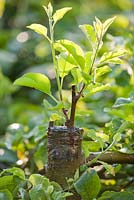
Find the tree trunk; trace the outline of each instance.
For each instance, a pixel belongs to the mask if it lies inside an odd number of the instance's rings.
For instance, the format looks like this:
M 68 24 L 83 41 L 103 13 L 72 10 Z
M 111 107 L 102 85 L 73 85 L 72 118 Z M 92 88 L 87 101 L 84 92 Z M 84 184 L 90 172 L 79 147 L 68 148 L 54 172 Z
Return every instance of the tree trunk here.
M 83 130 L 78 128 L 68 128 L 65 126 L 50 126 L 48 130 L 48 161 L 47 176 L 51 181 L 55 181 L 59 183 L 64 189 L 67 188 L 67 184 L 66 179 L 69 178 L 73 178 L 76 171 L 79 167 L 82 162 L 82 152 L 81 148 L 82 134 Z M 77 200 L 80 199 L 79 196 L 75 195 L 78 197 L 68 197 L 68 200 L 74 199 L 76 198 Z

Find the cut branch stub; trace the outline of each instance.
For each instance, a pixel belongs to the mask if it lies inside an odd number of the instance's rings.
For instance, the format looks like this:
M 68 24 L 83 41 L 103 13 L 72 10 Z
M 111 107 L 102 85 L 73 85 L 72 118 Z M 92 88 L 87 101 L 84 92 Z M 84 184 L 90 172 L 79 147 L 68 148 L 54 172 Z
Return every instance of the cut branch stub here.
M 65 126 L 55 126 L 53 127 L 49 127 L 48 132 L 48 160 L 47 177 L 52 181 L 56 181 L 64 188 L 68 187 L 67 186 L 66 178 L 73 178 L 75 173 L 76 169 L 78 169 L 82 161 L 82 152 L 81 148 L 82 134 L 83 130 L 78 128 L 68 128 Z

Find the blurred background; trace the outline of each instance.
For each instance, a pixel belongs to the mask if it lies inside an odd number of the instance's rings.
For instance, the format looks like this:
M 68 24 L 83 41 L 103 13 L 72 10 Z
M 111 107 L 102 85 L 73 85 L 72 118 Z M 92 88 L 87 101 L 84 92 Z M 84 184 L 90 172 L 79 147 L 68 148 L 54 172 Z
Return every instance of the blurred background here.
M 53 71 L 51 53 L 48 42 L 42 37 L 33 32 L 28 30 L 26 26 L 32 23 L 40 23 L 47 26 L 48 24 L 47 17 L 41 5 L 47 5 L 49 1 L 45 0 L 0 0 L 0 139 L 1 137 L 0 145 L 6 152 L 5 157 L 1 157 L 1 161 L 5 164 L 8 165 L 15 162 L 18 158 L 26 164 L 28 157 L 27 159 L 26 151 L 35 147 L 35 144 L 39 144 L 38 150 L 34 150 L 34 159 L 36 167 L 41 168 L 43 164 L 41 163 L 40 158 L 42 154 L 45 155 L 46 153 L 41 142 L 46 136 L 44 133 L 44 128 L 47 128 L 49 116 L 49 114 L 46 109 L 49 107 L 48 102 L 43 99 L 47 98 L 41 92 L 23 87 L 20 88 L 13 86 L 12 82 L 21 75 L 27 72 L 38 72 L 45 73 L 51 79 L 53 92 L 54 94 L 57 89 L 55 85 L 55 77 Z M 101 127 L 107 122 L 111 121 L 111 116 L 104 112 L 105 108 L 111 108 L 117 97 L 124 97 L 128 98 L 133 89 L 134 51 L 134 0 L 67 0 L 53 0 L 52 3 L 55 9 L 71 6 L 73 9 L 57 24 L 55 38 L 58 39 L 64 38 L 72 40 L 81 45 L 85 50 L 88 46 L 81 31 L 78 27 L 78 25 L 87 23 L 91 25 L 96 15 L 103 21 L 108 18 L 116 15 L 117 18 L 109 30 L 104 39 L 105 43 L 100 53 L 100 57 L 103 52 L 116 47 L 126 48 L 128 52 L 124 60 L 124 64 L 112 66 L 112 72 L 105 77 L 105 82 L 111 83 L 113 87 L 108 91 L 101 92 L 89 97 L 85 98 L 84 101 L 80 101 L 75 123 L 81 127 L 96 128 Z M 68 96 L 66 89 L 64 85 L 65 92 L 65 96 Z M 66 85 L 68 85 L 68 80 L 66 80 Z M 83 115 L 84 120 L 80 120 Z M 45 156 L 42 162 L 46 159 Z

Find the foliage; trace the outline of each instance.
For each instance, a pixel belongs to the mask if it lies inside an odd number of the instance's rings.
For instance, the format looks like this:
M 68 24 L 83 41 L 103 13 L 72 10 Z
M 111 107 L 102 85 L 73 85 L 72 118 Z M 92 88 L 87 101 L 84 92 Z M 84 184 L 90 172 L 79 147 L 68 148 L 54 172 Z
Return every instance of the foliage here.
M 68 109 L 70 108 L 70 92 L 66 90 L 71 87 L 68 80 L 77 85 L 81 82 L 87 85 L 83 94 L 84 98 L 81 98 L 77 104 L 75 119 L 75 125 L 84 128 L 83 144 L 83 148 L 86 158 L 90 154 L 100 152 L 102 153 L 108 150 L 112 152 L 124 152 L 124 154 L 133 154 L 134 139 L 133 136 L 133 120 L 134 116 L 133 109 L 133 68 L 134 64 L 133 53 L 133 28 L 131 25 L 132 21 L 129 14 L 133 17 L 131 10 L 132 5 L 129 0 L 123 1 L 111 1 L 101 0 L 98 6 L 98 1 L 89 2 L 85 0 L 78 2 L 74 1 L 68 2 L 62 1 L 59 5 L 66 6 L 64 5 L 73 6 L 73 10 L 64 19 L 64 23 L 58 21 L 70 8 L 63 9 L 59 17 L 55 14 L 55 23 L 58 31 L 54 34 L 58 38 L 54 45 L 55 50 L 60 52 L 56 58 L 60 70 L 58 75 L 64 80 L 62 93 L 64 103 L 57 103 L 59 95 L 56 94 L 55 80 L 52 80 L 50 74 L 53 74 L 50 57 L 49 39 L 43 40 L 49 32 L 46 28 L 42 27 L 44 31 L 42 37 L 25 30 L 24 27 L 34 21 L 44 24 L 44 17 L 40 8 L 41 1 L 21 1 L 23 2 L 9 1 L 6 2 L 6 9 L 3 15 L 1 26 L 0 45 L 0 59 L 2 70 L 0 77 L 1 84 L 0 85 L 0 116 L 1 120 L 0 165 L 1 169 L 16 166 L 24 169 L 23 176 L 18 175 L 20 171 L 18 170 L 16 175 L 14 167 L 9 171 L 2 173 L 0 182 L 6 184 L 10 182 L 12 187 L 12 191 L 8 189 L 8 185 L 4 186 L 0 189 L 0 199 L 14 199 L 18 197 L 22 199 L 30 199 L 30 194 L 34 199 L 35 192 L 45 196 L 49 190 L 51 194 L 59 195 L 66 196 L 61 187 L 49 182 L 44 176 L 37 175 L 47 162 L 47 139 L 46 134 L 48 123 L 51 118 L 58 125 L 65 122 L 62 110 L 63 106 Z M 78 187 L 80 182 L 84 186 L 81 181 L 86 178 L 87 184 L 92 182 L 97 171 L 99 177 L 97 183 L 101 182 L 101 190 L 99 185 L 94 192 L 93 197 L 97 199 L 133 199 L 133 165 L 110 164 L 101 161 L 97 162 L 100 166 L 96 166 L 96 162 L 99 157 L 90 163 L 81 166 L 82 176 L 74 178 L 72 187 L 76 187 L 81 195 L 85 194 L 85 187 Z M 14 87 L 12 86 L 11 81 L 25 73 L 34 72 L 43 73 L 51 79 L 51 92 L 54 96 L 49 97 L 35 91 Z M 96 40 L 96 35 L 94 31 L 94 27 L 88 24 L 97 15 L 101 19 L 108 17 L 110 12 L 118 16 L 108 32 L 111 34 L 106 34 L 103 39 L 104 43 L 102 47 L 98 45 L 99 50 L 93 71 L 92 76 L 86 76 L 90 69 Z M 43 183 L 38 182 L 34 185 L 32 180 L 36 178 L 48 182 L 48 191 L 43 187 Z M 20 42 L 18 35 L 24 31 L 27 39 L 26 42 Z M 122 56 L 122 50 L 119 52 L 115 49 L 123 49 L 127 49 L 127 54 L 122 62 L 119 57 Z M 97 18 L 93 24 L 100 34 L 97 23 L 101 26 L 105 23 L 99 22 Z M 79 26 L 87 39 L 83 37 L 81 32 L 76 28 L 77 24 L 83 24 L 86 20 L 86 24 Z M 45 96 L 42 107 L 36 104 L 41 102 Z M 49 91 L 43 86 L 43 92 Z M 68 38 L 63 40 L 58 40 L 64 37 Z M 94 166 L 94 172 L 92 169 L 92 162 Z M 16 183 L 18 187 L 14 190 Z M 58 1 L 55 1 L 56 7 Z M 130 26 L 127 25 L 130 20 Z M 70 27 L 70 19 L 72 24 Z M 88 176 L 84 177 L 88 172 Z M 89 189 L 86 194 L 88 196 Z M 76 91 L 79 91 L 79 86 Z M 69 189 L 70 193 L 73 190 Z M 47 24 L 46 18 L 45 23 Z M 10 123 L 17 122 L 13 124 Z
M 112 52 L 105 52 L 99 60 L 99 63 L 97 57 L 100 50 L 103 44 L 103 37 L 109 27 L 115 19 L 116 17 L 110 18 L 103 23 L 96 17 L 94 23 L 93 21 L 93 26 L 89 25 L 81 25 L 80 27 L 85 34 L 92 46 L 92 50 L 87 51 L 86 53 L 82 50 L 80 46 L 69 40 L 61 40 L 55 41 L 54 37 L 55 25 L 59 20 L 63 18 L 64 14 L 68 12 L 72 8 L 63 8 L 56 11 L 53 15 L 53 7 L 49 2 L 48 7 L 44 7 L 49 21 L 49 28 L 50 36 L 48 36 L 48 31 L 46 27 L 40 24 L 32 24 L 27 27 L 33 30 L 39 34 L 44 36 L 49 41 L 51 48 L 54 67 L 58 87 L 59 99 L 55 101 L 63 105 L 62 109 L 65 116 L 65 120 L 66 120 L 65 124 L 69 127 L 73 127 L 74 125 L 75 114 L 76 106 L 77 102 L 83 94 L 85 89 L 89 90 L 93 89 L 94 90 L 93 94 L 99 91 L 99 92 L 107 89 L 107 85 L 105 85 L 101 82 L 97 82 L 97 78 L 95 77 L 100 77 L 106 73 L 111 70 L 106 65 L 110 63 L 120 64 L 123 61 L 119 58 L 127 52 L 122 49 L 118 49 Z M 50 88 L 50 83 L 48 78 L 42 74 L 38 74 L 28 73 L 18 79 L 14 83 L 15 85 L 19 85 L 32 87 L 41 91 L 47 94 L 54 99 L 56 98 L 51 95 Z M 72 88 L 72 102 L 69 109 L 64 106 L 63 95 L 63 91 L 62 93 L 64 81 L 65 76 L 69 75 L 69 72 L 72 72 L 73 79 Z M 57 55 L 55 50 L 59 51 L 61 54 Z M 70 117 L 68 114 L 69 111 Z M 101 68 L 98 70 L 96 69 Z
M 76 190 L 81 196 L 82 198 L 86 200 L 90 200 L 91 198 L 91 200 L 96 197 L 100 190 L 100 181 L 98 176 L 96 172 L 97 171 L 90 170 L 92 171 L 87 170 L 86 172 L 82 174 L 82 175 L 76 182 L 74 186 Z
M 27 180 L 24 174 L 23 170 L 15 167 L 13 168 L 4 170 L 0 175 L 0 194 L 3 199 L 11 200 L 14 199 L 33 199 L 33 200 L 38 198 L 44 200 L 44 199 L 49 200 L 47 199 L 54 200 L 59 199 L 64 200 L 66 196 L 71 196 L 72 194 L 68 192 L 64 192 L 58 183 L 54 182 L 50 182 L 47 178 L 38 174 L 32 174 Z

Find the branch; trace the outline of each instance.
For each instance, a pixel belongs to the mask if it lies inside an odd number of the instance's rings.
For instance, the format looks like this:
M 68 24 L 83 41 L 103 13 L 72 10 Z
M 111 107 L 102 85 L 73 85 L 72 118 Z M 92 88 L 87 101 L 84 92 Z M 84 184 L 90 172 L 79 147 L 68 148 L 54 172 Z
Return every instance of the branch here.
M 72 87 L 72 98 L 71 111 L 69 123 L 69 125 L 71 128 L 74 127 L 74 122 L 75 114 L 76 106 L 78 99 L 76 95 L 76 88 L 74 84 Z
M 66 121 L 67 123 L 69 119 L 68 118 L 68 110 L 64 108 L 62 108 L 62 111 L 65 117 Z
M 110 164 L 115 164 L 113 163 L 122 164 L 134 164 L 134 154 L 130 154 L 118 152 L 108 152 L 106 153 L 105 153 L 101 155 L 100 156 L 98 159 L 100 161 L 106 162 Z M 90 153 L 89 157 L 86 160 L 86 162 L 90 164 L 90 161 L 98 156 L 101 152 L 96 152 L 98 153 Z
M 83 84 L 80 91 L 78 92 L 77 99 L 79 99 L 82 95 L 83 97 L 83 91 L 85 88 L 85 83 L 83 83 Z
M 85 87 L 85 84 L 83 84 L 80 91 L 76 94 L 76 86 L 74 85 L 72 85 L 72 99 L 71 110 L 70 119 L 66 122 L 68 123 L 66 123 L 68 127 L 73 128 L 74 127 L 74 123 L 75 115 L 77 100 L 78 101 L 82 95 L 83 91 Z

